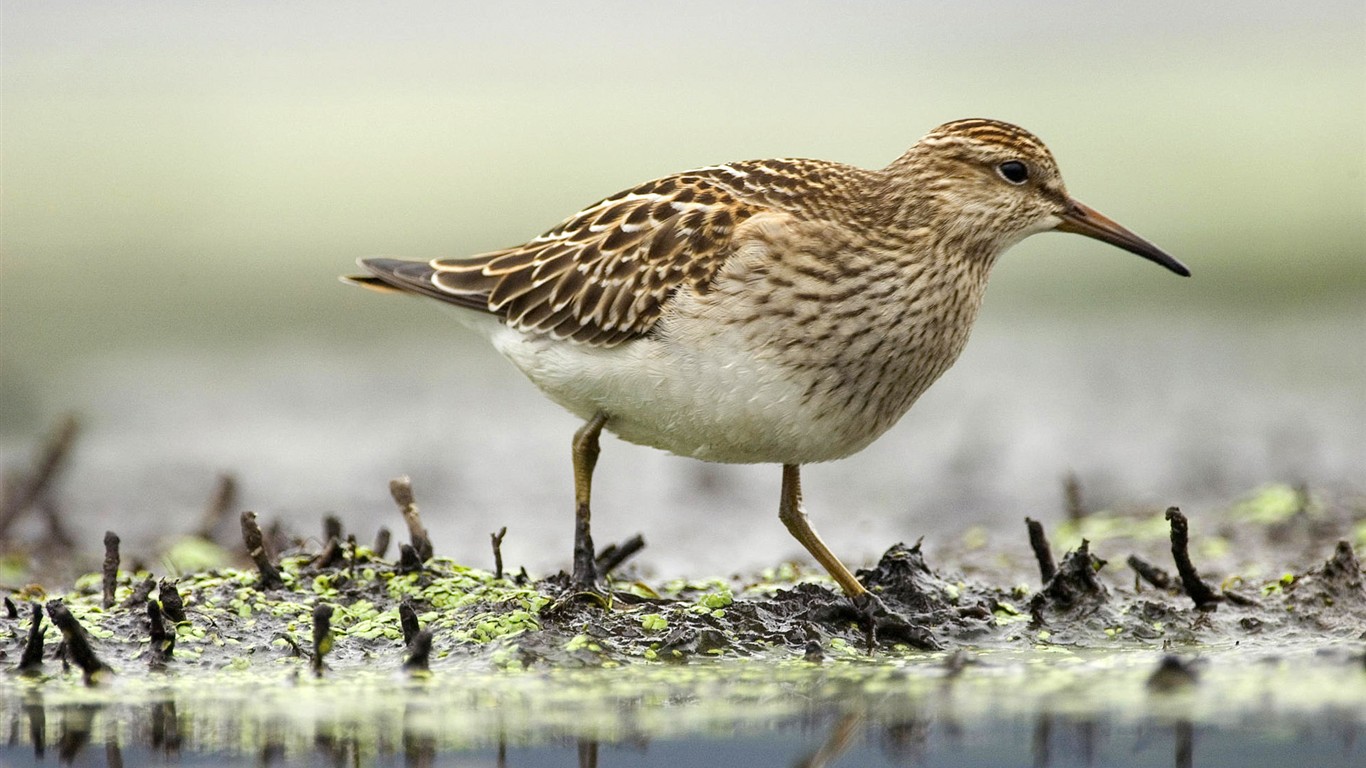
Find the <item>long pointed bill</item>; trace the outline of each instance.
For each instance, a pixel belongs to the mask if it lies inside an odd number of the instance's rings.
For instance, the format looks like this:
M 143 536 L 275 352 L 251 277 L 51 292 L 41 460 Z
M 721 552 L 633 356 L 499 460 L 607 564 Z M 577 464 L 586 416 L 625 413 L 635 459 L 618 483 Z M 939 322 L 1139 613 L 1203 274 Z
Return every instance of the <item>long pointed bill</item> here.
M 1179 261 L 1141 237 L 1095 210 L 1075 200 L 1070 200 L 1070 209 L 1060 217 L 1060 223 L 1054 228 L 1058 231 L 1081 234 L 1113 245 L 1152 261 L 1181 276 L 1190 276 L 1190 270 Z

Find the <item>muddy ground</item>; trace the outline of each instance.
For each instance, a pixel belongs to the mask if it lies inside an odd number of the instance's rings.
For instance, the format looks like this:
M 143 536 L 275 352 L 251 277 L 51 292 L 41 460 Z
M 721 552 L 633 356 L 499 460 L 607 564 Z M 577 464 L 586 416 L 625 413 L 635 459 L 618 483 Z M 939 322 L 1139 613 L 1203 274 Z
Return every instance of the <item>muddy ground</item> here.
M 531 699 L 556 702 L 566 688 L 589 690 L 612 678 L 564 677 L 580 671 L 645 669 L 647 687 L 690 681 L 655 707 L 705 700 L 697 686 L 787 681 L 777 700 L 823 701 L 838 709 L 851 691 L 884 690 L 892 673 L 898 689 L 929 668 L 936 679 L 970 676 L 977 667 L 1022 668 L 1060 655 L 1105 669 L 1108 660 L 1140 658 L 1142 689 L 1160 692 L 1197 686 L 1204 666 L 1312 655 L 1317 675 L 1348 683 L 1347 710 L 1366 699 L 1366 588 L 1357 552 L 1366 537 L 1366 505 L 1361 498 L 1323 498 L 1309 489 L 1275 485 L 1253 491 L 1216 517 L 1188 520 L 1176 507 L 1118 513 L 1085 510 L 1075 487 L 1065 522 L 1051 528 L 1022 519 L 1016 533 L 969 531 L 959 540 L 928 546 L 897 543 L 858 578 L 884 601 L 888 614 L 858 612 L 822 573 L 788 563 L 747 579 L 642 581 L 628 563 L 639 541 L 602 551 L 599 563 L 611 572 L 601 591 L 574 590 L 563 573 L 537 578 L 500 561 L 498 534 L 490 539 L 491 571 L 451 561 L 427 538 L 410 491 L 397 482 L 391 521 L 406 534 L 343 531 L 336 520 L 323 521 L 322 536 L 291 535 L 230 507 L 231 493 L 222 494 L 201 535 L 187 536 L 139 563 L 123 560 L 115 531 L 107 534 L 104 568 L 66 583 L 7 583 L 0 618 L 0 661 L 11 672 L 0 683 L 11 747 L 42 749 L 53 737 L 43 715 L 50 703 L 95 700 L 101 708 L 147 698 L 164 706 L 167 693 L 213 680 L 231 709 L 246 685 L 254 690 L 361 684 L 378 702 L 420 680 L 482 690 L 506 710 L 509 686 L 560 681 Z M 10 574 L 53 572 L 51 541 L 10 547 Z M 553 710 L 513 697 L 539 712 L 515 738 L 533 744 Z M 83 744 L 90 739 L 90 720 L 63 716 L 61 730 Z M 242 536 L 213 538 L 214 516 L 236 518 Z M 843 695 L 808 687 L 840 679 L 849 687 Z M 744 694 L 729 712 L 765 712 Z M 179 735 L 186 719 L 173 705 L 167 726 Z M 831 712 L 830 740 L 839 736 L 844 718 Z M 613 688 L 607 711 L 623 709 L 621 690 Z M 592 718 L 549 732 L 573 734 Z M 609 742 L 623 733 L 597 724 Z M 1360 712 L 1343 727 L 1362 726 Z M 659 730 L 629 731 L 647 739 Z

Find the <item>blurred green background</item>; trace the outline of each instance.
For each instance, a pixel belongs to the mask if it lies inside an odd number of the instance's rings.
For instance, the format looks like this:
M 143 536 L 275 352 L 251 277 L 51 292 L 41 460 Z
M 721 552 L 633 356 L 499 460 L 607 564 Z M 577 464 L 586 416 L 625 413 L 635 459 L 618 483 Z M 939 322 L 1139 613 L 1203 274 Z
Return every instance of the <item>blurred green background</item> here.
M 1197 277 L 1184 283 L 1137 271 L 1128 257 L 1071 237 L 1036 237 L 1005 259 L 991 301 L 1046 304 L 1050 312 L 1120 299 L 1246 307 L 1362 300 L 1366 284 L 1366 16 L 1361 2 L 1096 5 L 1088 3 L 581 3 L 552 7 L 531 3 L 6 3 L 3 12 L 3 303 L 0 324 L 6 385 L 21 377 L 40 388 L 74 359 L 121 346 L 183 344 L 205 349 L 300 333 L 334 336 L 391 332 L 400 307 L 357 305 L 332 279 L 358 256 L 382 254 L 419 258 L 465 254 L 521 242 L 587 202 L 647 178 L 717 161 L 768 156 L 812 156 L 880 167 L 941 121 L 979 114 L 1019 122 L 1050 142 L 1076 195 L 1191 263 Z M 6 427 L 31 420 L 7 401 Z
M 365 487 L 366 503 L 385 503 L 382 479 L 412 461 L 397 459 L 356 480 L 374 460 L 352 455 L 345 481 L 328 474 L 341 444 L 400 442 L 363 424 L 337 434 L 322 425 L 350 406 L 378 424 L 424 417 L 413 404 L 450 403 L 445 431 L 406 421 L 425 436 L 407 449 L 430 462 L 428 487 L 437 499 L 491 485 L 478 475 L 445 489 L 463 400 L 492 393 L 482 411 L 536 409 L 534 394 L 502 395 L 514 377 L 444 315 L 418 302 L 380 299 L 337 283 L 358 256 L 449 257 L 522 242 L 586 203 L 646 179 L 698 165 L 753 157 L 812 156 L 879 168 L 943 121 L 977 115 L 1019 122 L 1051 145 L 1074 195 L 1157 243 L 1193 267 L 1189 281 L 1084 238 L 1045 234 L 1016 247 L 998 266 L 975 344 L 904 429 L 932 453 L 889 448 L 861 465 L 884 468 L 913 455 L 926 484 L 953 471 L 951 493 L 1002 478 L 1002 493 L 1051 482 L 1071 462 L 1114 474 L 1113 496 L 1203 488 L 1214 494 L 1321 465 L 1335 478 L 1360 461 L 1366 318 L 1366 7 L 1359 1 L 1090 3 L 916 2 L 400 3 L 6 2 L 0 9 L 0 436 L 7 465 L 24 462 L 35 436 L 65 410 L 82 410 L 97 430 L 75 476 L 88 478 L 83 499 L 110 516 L 133 500 L 164 496 L 168 477 L 130 474 L 130 468 L 182 463 L 192 471 L 173 504 L 193 508 L 207 493 L 215 470 L 255 468 L 255 501 L 312 510 L 334 502 L 288 496 L 346 481 Z M 527 418 L 552 421 L 543 451 L 560 475 L 571 422 L 547 406 Z M 490 454 L 511 467 L 542 438 L 480 426 L 513 446 Z M 231 421 L 252 425 L 230 448 L 186 458 Z M 890 476 L 879 500 L 900 511 L 924 484 Z M 272 467 L 312 450 L 316 476 L 262 477 Z M 1172 370 L 1163 398 L 1139 402 L 1134 378 Z M 1145 444 L 1143 426 L 1175 421 L 1211 443 L 1166 435 Z M 1009 413 L 1029 418 L 997 436 L 954 442 L 964 422 L 984 436 Z M 1190 477 L 1166 487 L 1152 455 L 1189 469 Z M 1239 410 L 1197 430 L 1199 417 L 1234 402 Z M 999 457 L 974 476 L 960 455 Z M 705 486 L 715 476 L 684 474 L 677 487 Z M 1086 426 L 1104 410 L 1131 421 Z M 742 506 L 771 506 L 767 485 Z M 1126 440 L 1136 452 L 1116 458 L 1104 450 Z M 1090 388 L 1077 395 L 1061 385 L 1085 378 Z M 981 402 L 1002 408 L 988 424 Z

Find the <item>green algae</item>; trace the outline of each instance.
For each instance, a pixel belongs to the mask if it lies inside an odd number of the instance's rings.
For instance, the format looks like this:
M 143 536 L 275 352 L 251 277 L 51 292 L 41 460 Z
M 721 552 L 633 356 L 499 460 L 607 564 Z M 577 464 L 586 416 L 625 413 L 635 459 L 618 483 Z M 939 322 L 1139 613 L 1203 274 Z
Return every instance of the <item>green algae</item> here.
M 1276 549 L 1264 526 L 1297 525 L 1303 514 L 1208 531 L 1192 524 L 1193 545 L 1214 537 L 1248 561 L 1261 561 L 1265 575 L 1226 569 L 1218 578 L 1223 590 L 1256 598 L 1200 611 L 1178 589 L 1154 590 L 1113 565 L 1133 550 L 1157 561 L 1168 544 L 1138 515 L 1083 520 L 1074 531 L 1116 532 L 1089 545 L 1105 557 L 1070 552 L 1056 578 L 1083 580 L 1064 588 L 1027 586 L 1028 560 L 1014 561 L 1002 588 L 954 569 L 954 560 L 931 567 L 918 547 L 897 546 L 858 576 L 895 609 L 930 627 L 942 650 L 923 650 L 893 635 L 870 652 L 864 626 L 826 579 L 792 566 L 775 567 L 744 587 L 721 579 L 621 581 L 599 596 L 571 591 L 562 576 L 536 581 L 504 578 L 436 556 L 409 573 L 362 546 L 329 568 L 313 568 L 308 553 L 287 555 L 279 564 L 285 588 L 261 591 L 255 571 L 221 568 L 183 574 L 178 583 L 188 619 L 175 625 L 175 655 L 155 672 L 144 610 L 124 605 L 147 572 L 118 572 L 114 608 L 102 608 L 99 576 L 83 576 L 61 597 L 115 674 L 92 686 L 49 658 L 37 675 L 0 677 L 0 728 L 55 743 L 66 729 L 85 728 L 87 741 L 128 740 L 141 724 L 172 709 L 181 739 L 201 749 L 249 755 L 270 744 L 287 754 L 309 754 L 321 740 L 346 733 L 356 756 L 387 754 L 398 740 L 417 739 L 439 751 L 584 739 L 614 743 L 770 727 L 817 710 L 854 717 L 868 729 L 887 728 L 948 706 L 958 717 L 1102 716 L 1117 722 L 1162 718 L 1217 723 L 1273 709 L 1278 713 L 1354 712 L 1351 725 L 1366 725 L 1366 672 L 1362 664 L 1366 603 L 1360 565 L 1349 544 L 1331 544 L 1362 521 L 1325 505 L 1314 514 L 1340 523 L 1294 554 Z M 399 613 L 406 600 L 433 638 L 429 672 L 403 673 L 407 637 Z M 1198 659 L 1192 682 L 1158 696 L 1146 684 L 1163 655 Z M 311 672 L 313 610 L 331 605 L 333 647 L 319 680 Z M 18 649 L 29 632 L 27 610 L 19 619 L 0 620 L 0 647 Z M 33 586 L 10 596 L 20 602 L 47 596 Z M 51 712 L 37 738 L 34 712 Z

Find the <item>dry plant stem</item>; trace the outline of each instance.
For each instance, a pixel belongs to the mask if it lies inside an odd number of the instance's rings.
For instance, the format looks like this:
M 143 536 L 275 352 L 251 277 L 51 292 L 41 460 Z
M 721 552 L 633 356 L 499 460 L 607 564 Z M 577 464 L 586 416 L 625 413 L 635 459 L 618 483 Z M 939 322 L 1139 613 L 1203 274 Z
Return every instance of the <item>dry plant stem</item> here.
M 188 618 L 185 612 L 182 597 L 178 591 L 177 582 L 169 578 L 163 578 L 160 582 L 158 588 L 158 598 L 162 612 L 173 622 L 177 623 L 188 622 Z
M 339 540 L 335 537 L 330 537 L 327 542 L 322 551 L 309 563 L 309 567 L 317 569 L 327 568 L 332 566 L 342 559 L 342 550 Z
M 345 547 L 349 573 L 353 579 L 356 575 L 356 569 L 359 559 L 358 543 L 354 534 L 348 534 Z
M 403 665 L 403 669 L 408 672 L 427 672 L 429 668 L 429 660 L 433 637 L 432 631 L 424 629 L 416 633 L 412 640 L 408 645 L 410 652 Z
M 51 486 L 65 463 L 79 431 L 79 423 L 74 415 L 67 415 L 44 443 L 39 452 L 32 471 L 12 487 L 7 488 L 7 492 L 0 501 L 0 539 L 4 538 L 9 528 L 20 515 L 38 502 Z
M 1027 526 L 1030 544 L 1039 566 L 1042 583 L 1046 585 L 1057 572 L 1056 563 L 1052 554 L 1050 545 L 1041 523 L 1026 516 L 1025 521 Z
M 35 603 L 33 607 L 30 629 L 17 669 L 21 673 L 31 673 L 38 672 L 41 668 L 46 628 L 43 624 L 43 614 L 42 607 Z
M 148 599 L 152 591 L 156 589 L 157 583 L 153 577 L 149 576 L 134 587 L 126 600 L 120 603 L 119 607 L 125 610 L 132 609 L 145 603 Z
M 113 607 L 120 559 L 119 551 L 120 539 L 113 531 L 107 531 L 104 536 L 105 553 L 102 570 L 102 579 L 103 595 L 102 604 L 105 609 Z
M 410 480 L 406 475 L 390 481 L 391 495 L 399 507 L 409 531 L 412 546 L 421 561 L 426 561 L 433 556 L 433 547 L 426 529 L 422 522 L 415 503 Z
M 1184 590 L 1200 610 L 1214 610 L 1221 599 L 1200 578 L 1190 558 L 1188 550 L 1188 520 L 1177 507 L 1169 507 L 1166 512 L 1166 519 L 1170 522 L 1171 536 L 1171 549 Z
M 229 511 L 235 504 L 237 496 L 237 483 L 235 477 L 230 474 L 221 474 L 218 479 L 218 483 L 196 531 L 196 535 L 207 540 L 213 540 L 215 531 L 219 524 L 227 515 Z
M 420 626 L 415 607 L 410 598 L 405 596 L 399 605 L 399 615 L 405 646 L 411 645 L 420 630 Z
M 152 667 L 164 667 L 173 655 L 175 639 L 175 631 L 168 631 L 163 620 L 163 611 L 158 602 L 149 600 L 146 604 L 146 609 L 149 621 L 150 655 L 149 662 Z
M 386 556 L 391 540 L 392 535 L 390 530 L 386 527 L 379 527 L 373 547 L 374 557 L 382 559 Z
M 636 534 L 620 544 L 612 544 L 605 548 L 596 558 L 596 566 L 599 574 L 605 576 L 609 574 L 639 552 L 646 546 L 642 534 Z
M 334 612 L 333 606 L 326 604 L 320 604 L 313 609 L 313 647 L 312 666 L 315 676 L 321 677 L 324 666 L 324 657 L 330 652 L 333 641 L 333 636 L 330 626 L 330 620 Z
M 397 569 L 398 573 L 412 573 L 419 572 L 423 570 L 422 560 L 412 545 L 403 543 L 400 547 L 400 557 Z
M 1149 563 L 1137 555 L 1130 555 L 1127 560 L 1127 564 L 1135 571 L 1138 576 L 1154 587 L 1161 590 L 1168 590 L 1174 586 L 1171 576 L 1164 570 Z
M 503 526 L 498 532 L 490 534 L 495 566 L 494 573 L 494 579 L 503 579 L 503 559 L 501 549 L 501 545 L 507 532 L 507 527 Z
M 47 614 L 54 625 L 61 631 L 68 656 L 83 671 L 87 683 L 91 682 L 93 676 L 101 672 L 109 669 L 94 653 L 84 629 L 61 600 L 53 599 L 46 604 Z
M 272 562 L 266 548 L 263 534 L 257 522 L 255 512 L 246 511 L 241 514 L 241 525 L 243 540 L 249 555 L 256 566 L 261 576 L 261 588 L 267 590 L 283 588 L 284 584 L 279 571 Z
M 6 617 L 10 619 L 18 619 L 19 617 L 18 609 L 15 603 L 7 596 L 2 600 L 6 611 Z
M 1064 492 L 1065 510 L 1069 520 L 1075 523 L 1084 519 L 1088 514 L 1083 502 L 1080 481 L 1076 474 L 1069 472 L 1064 481 Z

